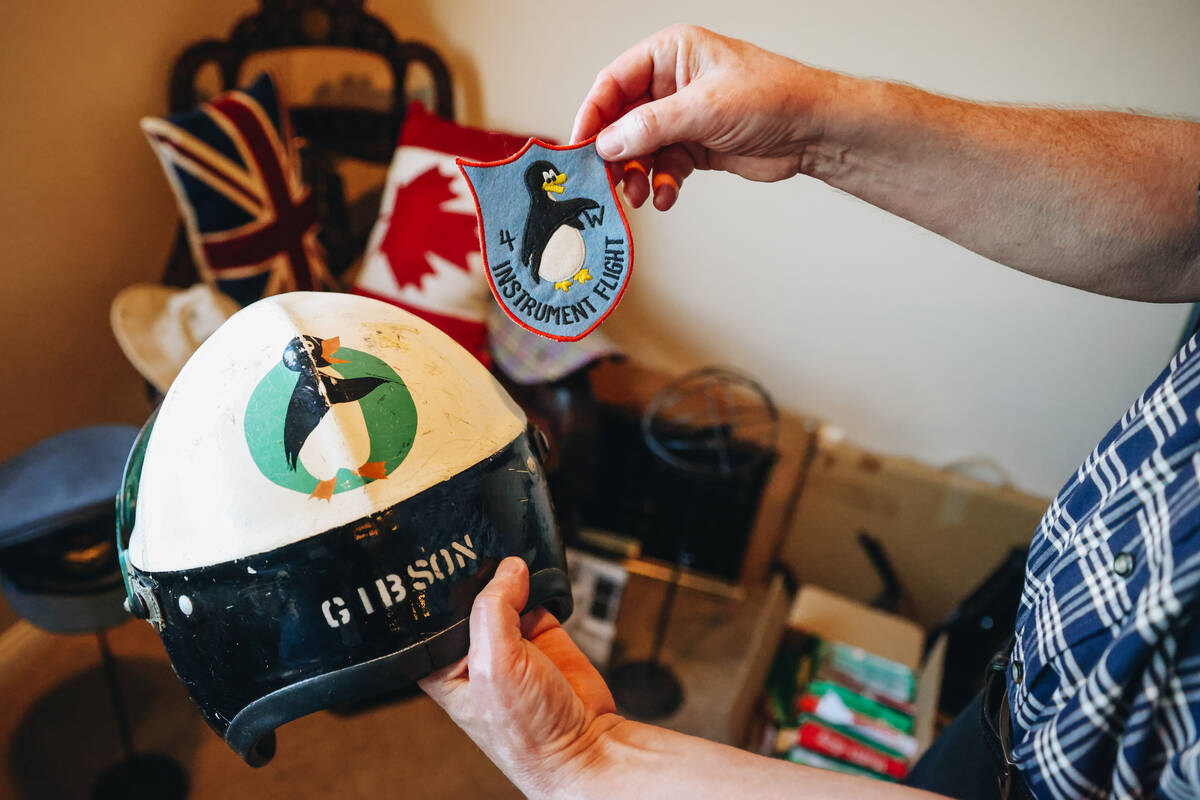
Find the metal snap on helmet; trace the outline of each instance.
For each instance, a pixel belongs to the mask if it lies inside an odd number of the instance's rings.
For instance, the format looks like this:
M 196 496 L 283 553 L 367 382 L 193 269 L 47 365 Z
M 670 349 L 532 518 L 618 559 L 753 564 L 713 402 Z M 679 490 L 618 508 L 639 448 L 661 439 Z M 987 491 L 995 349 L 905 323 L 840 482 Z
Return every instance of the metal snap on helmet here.
M 564 621 L 573 608 L 565 563 L 535 439 L 523 414 L 489 373 L 466 351 L 431 325 L 393 306 L 361 297 L 331 293 L 291 293 L 264 299 L 236 313 L 192 355 L 132 448 L 118 501 L 118 541 L 130 609 L 158 630 L 173 666 L 213 729 L 248 763 L 259 766 L 273 757 L 276 726 L 313 711 L 353 702 L 415 680 L 466 655 L 470 605 L 504 556 L 519 555 L 531 566 L 530 608 L 540 605 Z

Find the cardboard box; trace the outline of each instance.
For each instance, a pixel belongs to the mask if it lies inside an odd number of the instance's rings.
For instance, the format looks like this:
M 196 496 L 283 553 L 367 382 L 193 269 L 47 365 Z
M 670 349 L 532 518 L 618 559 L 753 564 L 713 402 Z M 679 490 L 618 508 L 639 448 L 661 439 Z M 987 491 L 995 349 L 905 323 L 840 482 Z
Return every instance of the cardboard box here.
M 910 619 L 883 612 L 816 586 L 801 588 L 789 612 L 787 627 L 792 630 L 847 644 L 902 664 L 910 668 L 918 678 L 914 702 L 914 735 L 921 753 L 929 746 L 934 736 L 946 642 L 942 637 L 934 644 L 927 659 L 922 659 L 925 643 L 925 634 L 922 628 Z
M 804 487 L 778 555 L 802 583 L 821 586 L 852 599 L 867 602 L 883 589 L 878 576 L 856 538 L 864 530 L 880 541 L 903 589 L 901 611 L 927 630 L 943 620 L 1015 547 L 1027 547 L 1049 500 L 902 458 L 877 454 L 842 441 L 825 429 L 818 434 L 815 458 L 806 473 Z
M 803 586 L 789 607 L 781 585 L 772 584 L 748 657 L 746 669 L 737 677 L 742 681 L 731 715 L 731 726 L 740 732 L 737 738 L 748 749 L 760 750 L 765 719 L 762 713 L 764 684 L 778 649 L 790 630 L 848 644 L 908 666 L 917 677 L 914 721 L 918 752 L 923 752 L 934 739 L 946 643 L 944 637 L 935 642 L 926 659 L 922 659 L 926 637 L 921 627 L 911 620 L 883 612 L 816 586 Z

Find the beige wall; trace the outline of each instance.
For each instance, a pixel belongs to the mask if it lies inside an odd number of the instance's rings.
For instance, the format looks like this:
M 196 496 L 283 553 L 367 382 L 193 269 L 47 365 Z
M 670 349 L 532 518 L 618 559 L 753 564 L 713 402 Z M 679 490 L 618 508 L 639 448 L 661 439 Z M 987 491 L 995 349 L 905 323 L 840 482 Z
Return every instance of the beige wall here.
M 1153 306 L 1100 298 L 1019 275 L 813 181 L 798 179 L 770 186 L 754 185 L 721 175 L 693 176 L 675 210 L 666 216 L 643 210 L 632 215 L 638 254 L 632 285 L 608 329 L 632 350 L 669 369 L 715 362 L 740 366 L 760 378 L 784 405 L 838 422 L 857 441 L 938 464 L 978 455 L 994 457 L 1026 489 L 1051 494 L 1168 360 L 1187 313 L 1183 306 Z M 372 0 L 399 28 L 428 39 L 447 52 L 464 87 L 462 110 L 472 120 L 566 137 L 579 101 L 599 68 L 642 35 L 675 21 L 692 21 L 825 67 L 900 80 L 975 99 L 1130 107 L 1200 117 L 1200 5 L 1183 1 L 1130 4 L 1119 0 L 1004 1 L 895 0 L 748 0 L 611 0 L 602 4 L 521 0 L 487 4 L 458 0 L 414 4 L 395 0 Z M 410 26 L 400 21 L 416 5 Z
M 120 288 L 135 281 L 156 279 L 161 273 L 174 231 L 175 207 L 166 182 L 136 123 L 142 115 L 165 113 L 167 71 L 181 48 L 200 37 L 223 33 L 248 4 L 243 0 L 191 0 L 162 4 L 133 2 L 73 3 L 10 3 L 0 37 L 0 189 L 0 234 L 3 280 L 0 296 L 0 385 L 6 388 L 0 403 L 0 458 L 67 427 L 106 421 L 142 422 L 149 409 L 137 375 L 118 350 L 108 325 L 108 303 Z
M 1166 360 L 1187 310 L 1101 299 L 1018 275 L 805 179 L 763 187 L 716 175 L 697 175 L 672 214 L 633 213 L 639 258 L 631 290 L 607 329 L 640 357 L 673 369 L 714 361 L 743 367 L 773 390 L 783 405 L 837 421 L 860 443 L 938 463 L 978 454 L 994 457 L 1028 489 L 1050 493 Z M 120 0 L 64 10 L 57 4 L 18 4 L 8 11 L 0 49 L 5 114 L 0 117 L 0 241 L 4 242 L 6 282 L 0 305 L 5 397 L 0 457 L 60 428 L 107 419 L 138 419 L 146 410 L 135 374 L 122 359 L 107 330 L 107 302 L 122 285 L 158 275 L 173 229 L 172 199 L 136 126 L 138 116 L 163 110 L 165 70 L 182 45 L 202 35 L 222 33 L 250 1 L 182 2 L 144 6 Z M 954 3 L 947 0 L 731 3 L 726 0 L 611 0 L 605 3 L 368 0 L 401 34 L 425 40 L 445 54 L 455 76 L 462 118 L 565 138 L 581 96 L 601 66 L 635 38 L 673 21 L 692 20 L 823 66 L 899 79 L 973 98 L 1118 106 L 1200 116 L 1200 6 L 1180 0 L 1150 4 L 1082 0 Z

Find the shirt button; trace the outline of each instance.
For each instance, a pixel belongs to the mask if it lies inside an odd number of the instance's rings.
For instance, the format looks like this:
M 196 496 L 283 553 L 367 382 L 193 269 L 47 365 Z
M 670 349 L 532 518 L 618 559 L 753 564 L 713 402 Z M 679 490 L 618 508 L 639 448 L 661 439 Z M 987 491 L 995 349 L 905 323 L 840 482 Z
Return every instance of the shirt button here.
M 1018 684 L 1022 683 L 1024 670 L 1022 662 L 1018 661 L 1013 661 L 1011 665 L 1012 677 L 1014 683 Z
M 1113 565 L 1113 570 L 1119 577 L 1126 578 L 1132 574 L 1135 564 L 1135 558 L 1130 552 L 1121 552 L 1114 558 Z

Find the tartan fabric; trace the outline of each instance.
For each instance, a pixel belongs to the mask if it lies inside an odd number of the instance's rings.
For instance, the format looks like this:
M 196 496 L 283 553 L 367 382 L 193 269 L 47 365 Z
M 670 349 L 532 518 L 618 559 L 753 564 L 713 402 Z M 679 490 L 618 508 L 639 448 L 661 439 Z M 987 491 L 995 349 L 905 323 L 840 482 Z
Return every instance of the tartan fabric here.
M 538 335 L 514 323 L 496 303 L 489 310 L 487 322 L 489 346 L 494 365 L 514 382 L 525 385 L 556 381 L 603 357 L 621 355 L 620 351 L 603 333 L 596 331 L 579 341 L 559 341 Z
M 1200 798 L 1200 624 L 1200 362 L 1200 349 L 1194 335 L 1093 451 L 1054 500 L 1037 529 L 1030 551 L 1008 683 L 1014 723 L 1013 757 L 1038 798 L 1129 797 Z

